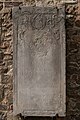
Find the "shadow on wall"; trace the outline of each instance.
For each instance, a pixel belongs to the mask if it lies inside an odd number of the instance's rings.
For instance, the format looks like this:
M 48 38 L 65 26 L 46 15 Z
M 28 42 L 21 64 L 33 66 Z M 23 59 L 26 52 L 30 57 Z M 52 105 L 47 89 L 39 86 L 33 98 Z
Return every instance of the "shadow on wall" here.
M 59 118 L 57 114 L 55 117 L 24 117 L 20 115 L 21 120 L 65 120 L 65 118 Z
M 66 44 L 67 48 L 66 53 L 67 67 L 66 65 L 67 72 L 66 70 L 67 75 L 66 77 L 67 93 L 67 120 L 80 120 L 80 16 L 78 14 L 78 7 L 76 6 L 68 6 L 70 5 L 66 6 L 66 15 L 68 15 L 68 17 L 66 19 Z

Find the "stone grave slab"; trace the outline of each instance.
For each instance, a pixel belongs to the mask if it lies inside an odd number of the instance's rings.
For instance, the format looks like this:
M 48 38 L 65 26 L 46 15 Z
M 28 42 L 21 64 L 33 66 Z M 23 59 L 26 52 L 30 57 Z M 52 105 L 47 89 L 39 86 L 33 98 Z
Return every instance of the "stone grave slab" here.
M 53 6 L 55 7 L 17 7 L 13 8 L 13 34 L 14 54 L 13 64 L 14 68 L 14 101 L 13 99 L 14 105 L 14 115 L 21 113 L 25 116 L 54 116 L 57 114 L 60 116 L 65 116 L 66 105 L 65 104 L 65 97 L 66 93 L 65 87 L 66 89 L 65 80 L 65 6 L 63 5 L 58 6 L 60 7 Z

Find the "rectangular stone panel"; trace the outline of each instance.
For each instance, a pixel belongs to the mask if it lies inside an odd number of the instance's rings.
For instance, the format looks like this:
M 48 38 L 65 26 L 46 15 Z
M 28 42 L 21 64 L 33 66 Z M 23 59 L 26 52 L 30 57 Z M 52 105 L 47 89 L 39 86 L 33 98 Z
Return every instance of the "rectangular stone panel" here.
M 14 105 L 14 115 L 21 113 L 26 116 L 54 116 L 57 114 L 60 116 L 65 116 L 65 64 L 65 7 L 66 6 L 62 5 L 58 7 L 54 6 L 55 7 L 17 7 L 13 8 L 13 33 L 14 53 L 14 101 L 13 99 Z

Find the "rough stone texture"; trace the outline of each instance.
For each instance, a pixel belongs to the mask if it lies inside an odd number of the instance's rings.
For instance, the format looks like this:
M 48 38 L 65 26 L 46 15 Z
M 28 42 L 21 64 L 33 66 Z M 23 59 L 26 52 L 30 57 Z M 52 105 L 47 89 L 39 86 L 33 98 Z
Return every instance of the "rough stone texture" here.
M 12 97 L 13 82 L 13 78 L 12 69 L 13 69 L 12 65 L 12 61 L 13 55 L 12 57 L 13 52 L 12 47 L 12 24 L 11 9 L 8 13 L 2 14 L 0 19 L 1 21 L 0 30 L 1 28 L 1 42 L 0 46 L 1 50 L 1 59 L 2 59 L 0 63 L 1 67 L 0 65 L 1 73 L 1 78 L 0 83 L 1 81 L 0 90 L 0 114 L 1 120 L 6 119 L 5 117 L 6 117 L 7 110 L 11 110 L 13 108 L 11 107 L 13 102 Z
M 80 120 L 80 73 L 79 69 L 80 65 L 79 66 L 80 60 L 80 24 L 80 15 L 76 15 L 79 13 L 80 13 L 80 0 L 78 0 L 78 6 L 76 7 L 75 6 L 77 5 L 70 5 L 70 4 L 66 6 L 66 24 L 67 42 L 67 80 L 67 104 L 66 102 L 67 108 L 67 117 L 63 118 L 59 118 L 59 117 L 53 119 L 62 120 Z M 0 88 L 1 88 L 0 93 L 1 94 L 0 97 L 1 97 L 0 102 L 0 120 L 6 120 L 6 116 L 8 116 L 8 120 L 11 120 L 12 118 L 12 111 L 13 107 L 12 104 L 8 104 L 8 101 L 6 95 L 6 90 L 9 95 L 10 91 L 12 95 L 11 88 L 7 85 L 12 85 L 12 78 L 8 75 L 4 75 L 4 70 L 2 70 L 4 67 L 5 66 L 7 73 L 11 69 L 10 66 L 7 72 L 7 70 L 6 66 L 12 65 L 12 60 L 8 60 L 8 58 L 4 63 L 4 56 L 5 58 L 4 52 L 10 49 L 11 49 L 12 43 L 8 42 L 10 41 L 12 42 L 11 36 L 7 37 L 6 37 L 4 33 L 7 32 L 11 31 L 11 29 L 9 29 L 10 25 L 7 29 L 7 20 L 9 24 L 11 20 L 11 13 L 10 8 L 3 10 L 3 5 L 4 4 L 0 3 L 0 17 L 1 18 L 3 19 L 0 19 Z M 34 5 L 32 6 L 39 5 L 39 6 L 42 4 L 40 0 L 38 1 L 36 0 L 36 4 L 34 0 L 27 0 L 26 6 L 27 5 Z M 22 119 L 35 120 L 42 120 L 43 118 L 33 118 L 32 117 L 28 118 L 24 118 L 20 115 Z M 45 4 L 50 5 L 51 5 L 54 3 L 53 0 L 47 2 L 46 0 Z M 53 118 L 44 118 L 45 119 L 45 120 L 50 119 L 50 120 Z M 8 86 L 8 89 L 4 88 L 7 86 Z M 9 84 L 10 78 L 11 80 L 10 84 Z M 18 119 L 20 120 L 20 118 L 18 115 Z M 1 13 L 2 13 L 4 14 L 1 15 Z M 9 4 L 8 2 L 8 4 L 7 7 Z M 12 102 L 12 97 L 11 100 Z M 5 19 L 5 23 L 4 21 Z M 3 27 L 2 25 L 3 23 Z M 6 65 L 5 63 L 6 61 Z M 16 120 L 15 118 L 14 120 Z M 3 0 L 2 1 L 3 3 Z M 78 7 L 78 10 L 77 8 Z
M 67 36 L 66 34 L 67 40 L 67 55 L 66 53 L 67 61 L 67 72 L 66 70 L 67 74 L 67 119 L 70 120 L 79 120 L 80 118 L 80 99 L 79 101 L 80 97 L 80 19 L 78 15 L 76 14 L 78 14 L 77 9 L 78 9 L 77 6 L 68 6 L 66 10 L 66 14 L 73 14 L 73 16 L 70 16 L 72 17 L 66 19 L 66 28 Z
M 60 116 L 65 116 L 65 93 L 66 95 L 65 86 L 65 21 L 64 23 L 65 15 L 65 6 L 63 5 L 56 8 L 56 6 L 54 7 L 22 7 L 18 7 L 13 9 L 13 26 L 14 35 L 13 33 L 14 47 L 14 114 L 17 114 L 22 113 L 23 115 L 30 116 L 54 116 L 57 114 Z

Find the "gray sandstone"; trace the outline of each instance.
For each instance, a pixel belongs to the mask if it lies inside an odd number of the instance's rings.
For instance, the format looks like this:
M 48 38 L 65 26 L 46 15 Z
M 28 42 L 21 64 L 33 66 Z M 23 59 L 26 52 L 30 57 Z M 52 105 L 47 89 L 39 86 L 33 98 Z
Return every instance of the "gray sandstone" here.
M 59 113 L 59 116 L 65 116 L 65 93 L 66 95 L 65 88 L 65 19 L 65 6 L 61 5 L 59 8 L 55 6 L 56 7 L 17 7 L 13 9 L 13 31 L 14 55 L 14 98 L 13 102 L 14 106 L 14 115 L 16 115 L 20 113 L 25 116 L 54 116 Z

